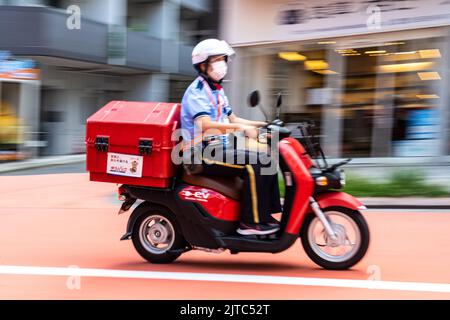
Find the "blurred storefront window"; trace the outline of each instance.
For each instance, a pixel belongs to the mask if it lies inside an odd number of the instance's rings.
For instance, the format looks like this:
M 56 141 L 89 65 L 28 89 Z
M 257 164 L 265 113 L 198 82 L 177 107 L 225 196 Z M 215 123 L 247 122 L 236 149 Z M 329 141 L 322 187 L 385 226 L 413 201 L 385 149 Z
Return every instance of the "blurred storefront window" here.
M 24 119 L 23 116 L 26 106 L 28 96 L 27 92 L 26 84 L 34 82 L 39 79 L 39 71 L 32 60 L 15 58 L 7 51 L 0 51 L 0 162 L 5 161 L 19 160 L 27 157 L 29 154 L 27 146 L 27 133 L 28 119 Z
M 364 43 L 352 37 L 323 41 L 304 41 L 295 43 L 266 45 L 239 49 L 245 57 L 245 64 L 250 64 L 243 71 L 259 78 L 255 81 L 268 95 L 269 105 L 273 105 L 277 93 L 282 92 L 285 101 L 281 111 L 282 118 L 289 126 L 295 129 L 296 123 L 307 120 L 314 120 L 326 151 L 334 157 L 395 157 L 418 156 L 438 156 L 447 153 L 445 132 L 448 124 L 440 118 L 449 107 L 446 103 L 448 82 L 442 81 L 446 74 L 447 62 L 443 57 L 447 54 L 450 38 L 441 32 L 429 32 L 426 37 L 414 38 L 414 30 L 398 34 L 395 40 L 386 41 L 384 35 L 373 35 L 364 37 Z M 243 77 L 251 77 L 247 74 Z
M 283 92 L 284 104 L 281 111 L 282 117 L 294 130 L 297 123 L 308 119 L 315 120 L 322 144 L 328 156 L 332 158 L 351 157 L 361 158 L 412 157 L 442 157 L 450 154 L 450 95 L 448 89 L 450 85 L 450 2 L 435 0 L 403 1 L 399 0 L 379 1 L 300 0 L 296 1 L 282 0 L 228 0 L 222 2 L 222 36 L 237 49 L 238 54 L 232 68 L 228 93 L 236 110 L 245 116 L 262 118 L 258 112 L 238 107 L 247 97 L 250 91 L 257 89 L 261 91 L 264 108 L 267 114 L 271 113 L 278 92 Z

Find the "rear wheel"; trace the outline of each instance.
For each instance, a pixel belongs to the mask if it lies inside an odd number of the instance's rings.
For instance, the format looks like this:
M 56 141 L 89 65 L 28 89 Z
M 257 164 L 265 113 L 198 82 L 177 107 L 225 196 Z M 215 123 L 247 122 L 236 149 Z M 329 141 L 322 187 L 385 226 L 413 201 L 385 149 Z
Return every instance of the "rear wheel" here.
M 363 258 L 367 251 L 370 241 L 369 228 L 364 218 L 360 212 L 341 207 L 326 208 L 324 212 L 336 235 L 336 239 L 332 239 L 328 235 L 321 221 L 314 215 L 307 216 L 301 232 L 301 238 L 302 244 L 306 252 L 310 259 L 323 268 L 338 270 L 347 269 L 353 266 Z
M 170 263 L 177 259 L 182 254 L 181 249 L 185 248 L 185 241 L 180 231 L 171 211 L 166 208 L 158 206 L 143 206 L 135 210 L 143 210 L 143 212 L 136 221 L 132 234 L 132 241 L 134 246 L 137 251 L 143 258 L 152 263 Z

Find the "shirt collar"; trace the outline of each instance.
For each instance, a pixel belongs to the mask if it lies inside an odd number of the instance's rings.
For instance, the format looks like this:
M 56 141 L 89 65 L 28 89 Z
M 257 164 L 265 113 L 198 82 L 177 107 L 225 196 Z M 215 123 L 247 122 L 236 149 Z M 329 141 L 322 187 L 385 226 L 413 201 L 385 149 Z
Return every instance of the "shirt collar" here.
M 214 81 L 202 74 L 200 76 L 206 81 L 211 89 L 211 90 L 215 91 L 216 90 L 221 90 L 223 88 L 220 83 Z

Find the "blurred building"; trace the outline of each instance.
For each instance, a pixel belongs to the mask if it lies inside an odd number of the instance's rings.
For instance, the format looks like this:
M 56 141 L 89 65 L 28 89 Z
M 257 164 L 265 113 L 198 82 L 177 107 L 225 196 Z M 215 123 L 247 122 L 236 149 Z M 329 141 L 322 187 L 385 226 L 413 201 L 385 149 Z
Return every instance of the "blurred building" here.
M 194 44 L 203 38 L 216 36 L 217 25 L 216 2 L 211 0 L 74 0 L 67 1 L 22 0 L 0 0 L 0 161 L 40 155 L 59 155 L 84 152 L 85 119 L 110 100 L 119 99 L 158 101 L 179 101 L 185 88 L 195 75 L 191 64 L 191 52 Z
M 448 163 L 450 148 L 450 1 L 433 0 L 399 1 L 340 0 L 294 1 L 250 0 L 228 0 L 220 2 L 220 35 L 236 49 L 237 56 L 231 64 L 232 72 L 227 90 L 235 111 L 244 116 L 263 119 L 261 110 L 248 108 L 244 105 L 251 90 L 259 89 L 262 94 L 262 105 L 267 114 L 273 112 L 277 92 L 282 92 L 284 100 L 280 115 L 294 130 L 298 122 L 310 119 L 316 122 L 323 146 L 328 156 L 335 158 L 354 157 L 361 163 L 389 162 L 401 165 L 407 163 Z

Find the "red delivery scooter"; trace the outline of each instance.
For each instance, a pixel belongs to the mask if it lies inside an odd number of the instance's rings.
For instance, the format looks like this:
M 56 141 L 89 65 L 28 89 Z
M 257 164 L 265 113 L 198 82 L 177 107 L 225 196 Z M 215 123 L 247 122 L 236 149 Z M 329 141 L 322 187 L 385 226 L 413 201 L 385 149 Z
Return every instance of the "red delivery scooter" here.
M 276 253 L 289 249 L 299 237 L 307 255 L 317 264 L 327 269 L 346 269 L 352 267 L 364 257 L 369 245 L 369 228 L 360 211 L 367 208 L 351 195 L 337 190 L 345 185 L 345 174 L 340 168 L 351 159 L 329 166 L 322 151 L 312 132 L 314 125 L 309 122 L 302 123 L 298 128 L 302 134 L 299 139 L 290 138 L 291 132 L 278 117 L 266 127 L 266 143 L 271 143 L 270 134 L 278 134 L 280 138 L 278 145 L 280 160 L 279 165 L 284 177 L 286 188 L 280 230 L 275 234 L 267 236 L 243 236 L 236 233 L 240 218 L 240 189 L 243 182 L 237 177 L 223 177 L 200 175 L 192 175 L 183 170 L 174 177 L 173 184 L 167 188 L 152 187 L 124 184 L 119 187 L 119 197 L 123 202 L 120 213 L 127 212 L 138 199 L 142 201 L 132 213 L 129 219 L 126 233 L 121 240 L 132 239 L 135 248 L 140 255 L 151 263 L 170 263 L 189 250 L 201 250 L 218 253 L 228 250 L 233 254 L 244 252 L 259 252 Z M 256 90 L 250 97 L 251 107 L 259 104 L 259 94 Z M 281 96 L 278 97 L 277 108 L 281 106 Z

